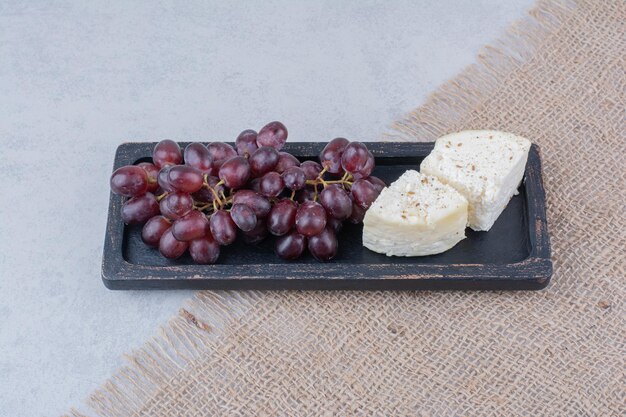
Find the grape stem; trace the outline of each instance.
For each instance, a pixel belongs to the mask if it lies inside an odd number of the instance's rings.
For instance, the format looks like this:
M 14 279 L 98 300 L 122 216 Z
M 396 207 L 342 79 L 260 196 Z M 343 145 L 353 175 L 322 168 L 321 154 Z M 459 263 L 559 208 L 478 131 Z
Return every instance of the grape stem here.
M 292 190 L 290 198 L 293 202 L 296 192 L 296 190 Z
M 164 193 L 158 196 L 156 196 L 157 203 L 158 202 L 159 202 L 165 197 L 168 195 L 168 192 L 164 192 Z

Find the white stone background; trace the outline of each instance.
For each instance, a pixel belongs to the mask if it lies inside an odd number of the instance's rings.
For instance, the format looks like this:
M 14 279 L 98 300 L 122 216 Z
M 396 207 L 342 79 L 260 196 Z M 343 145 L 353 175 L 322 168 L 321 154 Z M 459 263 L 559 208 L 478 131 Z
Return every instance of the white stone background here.
M 437 86 L 472 62 L 482 45 L 498 38 L 510 24 L 532 7 L 533 0 L 351 1 L 175 1 L 111 2 L 0 0 L 0 417 L 57 415 L 82 401 L 123 363 L 122 354 L 140 346 L 176 311 L 191 291 L 111 292 L 99 280 L 109 192 L 108 181 L 117 144 L 127 140 L 137 141 L 170 138 L 182 140 L 232 140 L 245 128 L 260 128 L 265 122 L 277 119 L 288 125 L 291 141 L 323 141 L 339 135 L 368 142 L 378 140 L 393 121 L 420 104 Z

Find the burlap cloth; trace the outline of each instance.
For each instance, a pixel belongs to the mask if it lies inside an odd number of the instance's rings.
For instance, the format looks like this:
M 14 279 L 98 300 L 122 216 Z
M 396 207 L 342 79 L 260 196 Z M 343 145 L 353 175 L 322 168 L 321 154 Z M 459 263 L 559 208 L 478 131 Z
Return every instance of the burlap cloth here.
M 391 140 L 430 141 L 441 135 L 463 129 L 502 129 L 530 138 L 541 146 L 555 271 L 549 288 L 537 292 L 201 292 L 151 341 L 129 358 L 130 363 L 88 400 L 94 414 L 108 416 L 305 415 L 626 415 L 625 327 L 626 170 L 625 103 L 626 1 L 541 2 L 498 43 L 485 49 L 477 63 L 440 88 L 427 103 L 396 124 Z

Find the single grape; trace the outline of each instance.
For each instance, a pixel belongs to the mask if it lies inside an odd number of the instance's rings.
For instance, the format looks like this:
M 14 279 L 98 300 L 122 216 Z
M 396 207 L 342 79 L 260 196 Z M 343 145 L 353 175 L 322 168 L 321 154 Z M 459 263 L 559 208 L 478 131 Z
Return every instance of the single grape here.
M 268 236 L 268 232 L 266 223 L 266 219 L 257 219 L 255 227 L 251 230 L 242 232 L 243 239 L 245 243 L 250 244 L 256 244 L 262 241 Z
M 189 251 L 191 256 L 195 263 L 200 264 L 214 264 L 218 260 L 220 253 L 220 247 L 218 242 L 209 234 L 207 236 L 192 240 L 189 244 Z
M 320 261 L 328 261 L 336 256 L 338 246 L 338 242 L 334 232 L 331 227 L 326 227 L 318 234 L 308 238 L 308 249 L 314 257 Z
M 236 225 L 227 211 L 223 210 L 219 210 L 210 216 L 210 229 L 211 233 L 215 239 L 217 241 L 222 245 L 229 245 L 235 241 L 237 234 Z
M 251 170 L 250 169 L 250 165 L 247 159 L 241 156 L 236 156 L 231 158 L 222 164 L 219 170 L 219 177 L 228 188 L 235 189 L 244 186 L 250 177 Z
M 129 165 L 128 166 L 124 166 L 114 171 L 110 179 L 110 186 L 113 193 L 128 197 L 138 196 L 147 192 L 148 186 L 148 173 L 139 166 Z
M 231 208 L 230 215 L 232 219 L 239 228 L 243 231 L 251 231 L 255 227 L 257 222 L 257 218 L 253 210 L 249 206 L 242 204 L 234 204 Z
M 344 150 L 341 159 L 341 163 L 344 170 L 352 174 L 356 173 L 362 170 L 365 166 L 367 162 L 368 158 L 368 149 L 363 143 L 359 142 L 351 142 Z
M 157 144 L 153 150 L 152 157 L 154 165 L 158 168 L 161 169 L 166 166 L 171 165 L 177 165 L 182 163 L 183 159 L 180 147 L 177 143 L 171 140 L 162 140 Z
M 343 172 L 341 161 L 343 150 L 348 146 L 349 142 L 346 138 L 335 138 L 328 143 L 324 148 L 320 154 L 319 157 L 322 166 L 326 167 L 328 172 L 337 174 Z
M 315 193 L 314 186 L 306 186 L 306 187 L 302 189 L 297 191 L 295 195 L 295 199 L 298 203 L 302 203 L 306 201 L 314 201 L 315 197 Z
M 379 194 L 386 186 L 387 188 L 387 184 L 379 178 L 377 177 L 371 176 L 367 178 L 367 181 L 374 185 L 378 192 Z
M 140 196 L 134 197 L 124 203 L 121 210 L 121 217 L 125 224 L 142 224 L 160 213 L 159 204 L 153 194 L 148 192 Z
M 253 178 L 254 177 L 261 177 L 266 173 L 272 171 L 276 166 L 279 159 L 279 155 L 277 150 L 271 147 L 264 146 L 259 148 L 251 154 L 249 161 Z
M 282 174 L 288 167 L 295 166 L 300 166 L 299 160 L 294 156 L 289 153 L 285 152 L 279 152 L 279 159 L 277 164 L 274 169 L 277 172 Z
M 349 218 L 348 219 L 351 223 L 356 224 L 360 224 L 363 220 L 367 210 L 363 208 L 354 202 L 352 204 L 352 212 Z
M 186 165 L 193 167 L 199 170 L 203 173 L 210 173 L 213 165 L 213 160 L 206 146 L 200 143 L 197 142 L 187 145 L 184 151 L 184 161 Z
M 282 176 L 285 186 L 291 190 L 299 190 L 303 188 L 306 184 L 306 175 L 303 169 L 299 167 L 295 166 L 287 167 L 282 174 Z
M 226 161 L 238 155 L 233 147 L 223 142 L 213 142 L 206 146 L 213 161 L 213 166 L 214 170 L 218 170 Z
M 278 150 L 282 149 L 286 141 L 288 136 L 288 132 L 286 127 L 282 123 L 277 121 L 273 121 L 264 126 L 259 132 L 257 138 L 257 143 L 260 147 L 267 146 L 274 148 Z
M 184 241 L 190 241 L 204 236 L 208 233 L 210 233 L 209 226 L 209 222 L 205 214 L 197 210 L 192 210 L 191 212 L 175 221 L 172 226 L 172 233 L 177 240 Z
M 313 180 L 317 179 L 319 175 L 323 168 L 320 164 L 314 161 L 305 161 L 301 163 L 300 167 L 304 172 L 307 180 Z
M 168 175 L 168 183 L 178 191 L 190 193 L 198 191 L 203 186 L 203 175 L 200 170 L 191 166 L 181 165 L 170 167 Z
M 176 220 L 188 214 L 193 208 L 193 199 L 188 193 L 178 192 L 173 192 L 164 197 L 159 204 L 161 213 L 170 220 Z
M 257 132 L 248 128 L 247 130 L 242 131 L 236 139 L 235 144 L 237 149 L 237 153 L 241 156 L 248 157 L 258 148 L 256 140 L 257 140 Z
M 297 203 L 289 199 L 282 199 L 274 204 L 267 218 L 267 227 L 270 233 L 276 236 L 282 236 L 291 230 L 295 225 L 295 220 L 298 207 Z
M 329 216 L 340 220 L 344 220 L 348 218 L 352 211 L 352 201 L 343 187 L 338 184 L 331 184 L 322 191 L 319 195 L 320 204 L 324 207 Z
M 343 221 L 333 217 L 329 217 L 327 220 L 327 227 L 329 227 L 333 229 L 336 234 L 338 234 L 343 228 Z
M 296 216 L 296 228 L 299 233 L 309 237 L 320 233 L 324 228 L 326 224 L 326 213 L 323 207 L 319 203 L 311 201 L 303 202 L 298 209 Z
M 351 189 L 351 193 L 353 197 L 355 203 L 365 209 L 369 208 L 371 204 L 375 201 L 378 196 L 380 192 L 377 187 L 370 182 L 364 179 L 360 179 L 355 181 L 352 185 Z
M 164 232 L 171 227 L 171 222 L 161 215 L 157 215 L 149 219 L 145 224 L 142 229 L 141 237 L 143 241 L 146 245 L 154 247 L 158 247 L 160 239 Z
M 171 166 L 167 166 L 159 170 L 157 177 L 157 181 L 161 189 L 166 192 L 171 192 L 176 191 L 172 184 L 170 184 L 169 179 L 169 172 L 171 168 Z
M 368 157 L 366 162 L 363 168 L 359 171 L 355 172 L 352 174 L 355 179 L 363 179 L 368 178 L 371 174 L 375 166 L 375 161 L 374 157 L 372 153 L 368 151 Z
M 252 209 L 257 217 L 258 218 L 265 218 L 271 210 L 271 205 L 270 201 L 266 198 L 262 196 L 251 190 L 242 189 L 237 191 L 233 196 L 233 204 L 242 204 L 246 205 Z
M 275 249 L 276 254 L 280 257 L 287 260 L 291 260 L 299 258 L 302 254 L 306 246 L 306 237 L 293 230 L 290 233 L 280 237 L 276 240 Z
M 274 171 L 272 171 L 265 174 L 261 179 L 260 184 L 260 188 L 261 194 L 267 197 L 277 197 L 281 193 L 285 186 L 285 184 L 280 174 Z
M 174 259 L 178 258 L 183 255 L 188 248 L 189 244 L 186 242 L 179 241 L 173 236 L 171 228 L 168 228 L 163 234 L 160 239 L 159 244 L 159 250 L 161 254 L 165 257 L 170 259 Z
M 137 165 L 146 171 L 148 184 L 147 191 L 154 193 L 159 187 L 157 178 L 158 176 L 159 170 L 154 164 L 147 162 L 142 162 Z

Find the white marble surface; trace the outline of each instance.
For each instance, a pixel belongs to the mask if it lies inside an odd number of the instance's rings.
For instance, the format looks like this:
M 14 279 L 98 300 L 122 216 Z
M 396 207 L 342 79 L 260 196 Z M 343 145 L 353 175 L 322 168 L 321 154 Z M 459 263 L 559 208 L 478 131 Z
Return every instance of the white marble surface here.
M 0 2 L 0 329 L 0 416 L 57 415 L 80 402 L 122 363 L 121 354 L 141 345 L 192 292 L 110 292 L 100 282 L 100 266 L 108 198 L 108 179 L 116 146 L 123 140 L 153 140 L 159 138 L 231 140 L 244 128 L 258 128 L 267 121 L 280 119 L 288 126 L 291 140 L 326 140 L 339 135 L 369 141 L 378 139 L 393 120 L 415 107 L 438 85 L 472 62 L 480 46 L 498 37 L 508 25 L 531 7 L 532 0 L 498 1 L 365 1 L 167 2 L 60 2 L 4 0 Z

